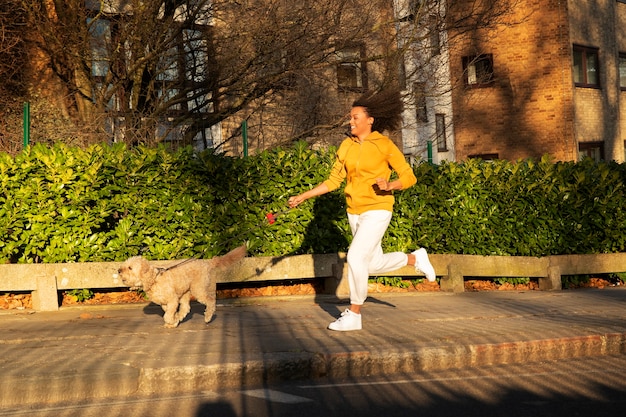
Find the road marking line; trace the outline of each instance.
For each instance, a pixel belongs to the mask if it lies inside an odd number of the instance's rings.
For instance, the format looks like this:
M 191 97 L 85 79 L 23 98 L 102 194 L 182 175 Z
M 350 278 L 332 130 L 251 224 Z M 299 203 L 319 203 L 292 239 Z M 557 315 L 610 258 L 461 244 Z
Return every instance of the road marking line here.
M 258 389 L 256 390 L 250 390 L 242 391 L 241 390 L 242 394 L 257 398 L 265 399 L 272 402 L 276 402 L 288 404 L 294 404 L 307 402 L 311 402 L 314 400 L 307 398 L 293 395 L 278 391 L 267 389 Z
M 137 404 L 152 403 L 201 398 L 202 399 L 218 399 L 220 395 L 211 391 L 204 391 L 196 394 L 180 395 L 152 396 L 140 397 L 132 399 L 116 398 L 104 398 L 96 399 L 89 403 L 70 403 L 58 405 L 51 405 L 47 406 L 43 404 L 35 404 L 32 406 L 44 406 L 41 408 L 9 408 L 0 410 L 0 416 L 36 415 L 42 413 L 47 413 L 57 411 L 63 411 L 107 407 L 133 405 Z
M 483 379 L 493 380 L 494 379 L 506 379 L 524 377 L 533 377 L 555 375 L 566 375 L 605 374 L 621 373 L 621 370 L 609 369 L 601 369 L 597 370 L 565 371 L 552 372 L 550 371 L 546 372 L 513 374 L 482 375 L 461 377 L 425 378 L 381 381 L 359 382 L 338 383 L 311 385 L 297 385 L 301 389 L 311 389 L 316 388 L 321 389 L 339 387 L 364 386 L 371 386 L 399 384 L 422 383 L 460 381 L 467 381 Z

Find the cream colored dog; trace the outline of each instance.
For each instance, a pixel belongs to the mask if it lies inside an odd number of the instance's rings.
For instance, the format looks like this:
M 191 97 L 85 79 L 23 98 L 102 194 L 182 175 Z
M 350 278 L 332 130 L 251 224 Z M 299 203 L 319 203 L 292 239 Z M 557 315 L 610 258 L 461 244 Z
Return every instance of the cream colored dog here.
M 169 268 L 157 268 L 153 266 L 144 258 L 140 256 L 131 257 L 123 263 L 118 272 L 123 283 L 132 288 L 142 288 L 150 300 L 163 308 L 164 314 L 165 327 L 174 328 L 190 313 L 190 302 L 192 295 L 199 302 L 206 306 L 204 317 L 206 323 L 210 322 L 215 311 L 216 301 L 216 283 L 214 275 L 220 269 L 227 268 L 244 258 L 247 252 L 245 245 L 232 250 L 225 255 L 208 260 L 194 260 L 184 261 Z

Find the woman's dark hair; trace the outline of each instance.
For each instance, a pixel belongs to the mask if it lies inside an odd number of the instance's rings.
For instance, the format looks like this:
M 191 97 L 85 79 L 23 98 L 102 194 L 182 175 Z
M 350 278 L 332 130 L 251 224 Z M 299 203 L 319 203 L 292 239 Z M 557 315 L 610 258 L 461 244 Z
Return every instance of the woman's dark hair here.
M 372 131 L 377 131 L 381 133 L 386 130 L 391 131 L 397 130 L 401 125 L 402 118 L 401 114 L 403 110 L 403 104 L 399 90 L 383 90 L 376 92 L 368 92 L 364 94 L 353 103 L 352 107 L 363 107 L 368 115 L 374 118 L 374 122 L 372 126 Z

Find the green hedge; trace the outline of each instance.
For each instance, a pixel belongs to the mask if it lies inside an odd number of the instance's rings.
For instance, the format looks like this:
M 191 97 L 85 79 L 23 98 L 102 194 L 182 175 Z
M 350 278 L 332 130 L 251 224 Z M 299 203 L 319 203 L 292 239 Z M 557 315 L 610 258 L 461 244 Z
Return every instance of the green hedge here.
M 208 151 L 199 154 L 187 149 L 171 153 L 164 148 L 127 148 L 121 145 L 73 148 L 58 144 L 51 148 L 36 144 L 15 157 L 0 154 L 0 262 L 26 262 L 119 261 L 140 253 L 152 259 L 170 259 L 197 256 L 207 257 L 222 253 L 248 240 L 253 255 L 281 255 L 346 251 L 350 238 L 342 190 L 308 201 L 296 209 L 287 210 L 287 197 L 311 188 L 326 178 L 333 160 L 333 151 L 313 151 L 301 142 L 290 149 L 276 149 L 246 158 L 231 158 Z M 436 253 L 544 256 L 554 254 L 624 252 L 626 244 L 626 220 L 624 190 L 625 171 L 623 163 L 555 163 L 545 160 L 445 163 L 437 166 L 425 163 L 415 166 L 418 185 L 397 194 L 396 210 L 385 241 L 385 250 L 412 250 L 421 245 Z M 278 213 L 277 221 L 270 225 L 265 216 L 269 212 Z
M 420 233 L 418 241 L 435 252 L 471 254 L 543 256 L 547 255 L 622 252 L 626 246 L 626 217 L 624 211 L 625 196 L 624 183 L 626 176 L 624 165 L 615 163 L 596 163 L 588 159 L 581 162 L 552 163 L 547 157 L 538 162 L 530 160 L 514 163 L 506 161 L 485 162 L 472 159 L 462 164 L 447 163 L 437 167 L 422 165 L 417 168 L 420 185 L 402 195 L 403 206 L 407 206 L 405 216 L 410 217 Z

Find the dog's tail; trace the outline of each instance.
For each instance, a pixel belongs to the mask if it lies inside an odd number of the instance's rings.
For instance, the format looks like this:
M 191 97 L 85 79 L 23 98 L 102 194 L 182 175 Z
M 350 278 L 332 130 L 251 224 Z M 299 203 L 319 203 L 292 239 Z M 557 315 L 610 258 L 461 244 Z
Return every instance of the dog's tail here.
M 247 253 L 247 248 L 245 244 L 232 250 L 225 255 L 213 258 L 213 266 L 219 268 L 229 267 L 245 257 Z

